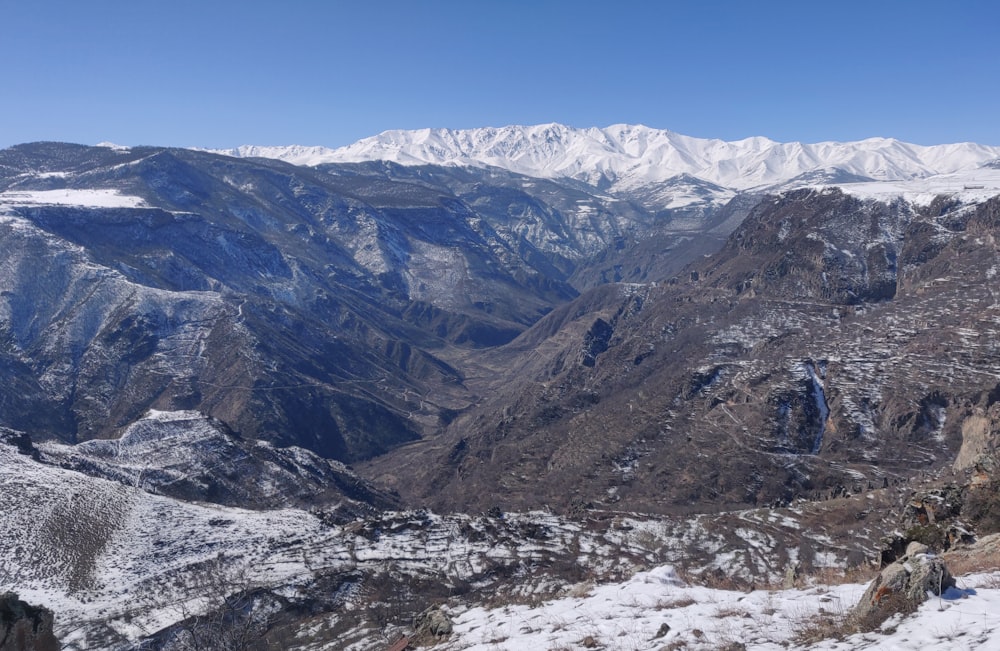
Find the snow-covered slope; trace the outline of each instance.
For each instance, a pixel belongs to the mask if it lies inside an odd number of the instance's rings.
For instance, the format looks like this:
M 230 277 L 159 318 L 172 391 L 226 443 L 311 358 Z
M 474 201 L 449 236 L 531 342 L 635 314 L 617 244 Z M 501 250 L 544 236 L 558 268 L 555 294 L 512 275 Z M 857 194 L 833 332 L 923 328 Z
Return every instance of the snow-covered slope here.
M 90 476 L 108 479 L 155 494 L 182 499 L 258 509 L 298 506 L 323 507 L 348 520 L 378 509 L 391 508 L 397 505 L 391 496 L 381 493 L 339 462 L 323 458 L 299 447 L 277 447 L 265 441 L 247 441 L 227 429 L 221 422 L 210 419 L 196 411 L 164 411 L 150 410 L 144 417 L 126 427 L 119 439 L 94 439 L 70 446 L 48 441 L 37 446 L 50 461 L 63 468 L 77 470 Z
M 878 632 L 810 641 L 807 635 L 844 618 L 860 598 L 866 586 L 860 584 L 818 585 L 802 589 L 755 590 L 748 593 L 686 585 L 668 565 L 638 574 L 621 583 L 594 587 L 580 586 L 578 594 L 533 605 L 511 605 L 455 609 L 455 632 L 443 648 L 447 651 L 515 651 L 526 649 L 598 648 L 619 651 L 753 649 L 759 651 L 789 649 L 835 650 L 882 649 L 923 651 L 961 649 L 994 649 L 1000 641 L 999 618 L 1000 590 L 995 589 L 998 573 L 975 574 L 960 579 L 960 588 L 949 589 L 943 597 L 927 601 L 910 617 L 895 616 Z
M 713 516 L 640 521 L 618 516 L 610 528 L 598 530 L 539 512 L 488 517 L 402 512 L 338 527 L 323 521 L 322 514 L 293 509 L 258 511 L 179 501 L 36 461 L 10 445 L 0 444 L 0 495 L 4 496 L 4 527 L 0 528 L 0 590 L 16 590 L 22 598 L 56 612 L 56 632 L 67 649 L 135 650 L 158 631 L 216 606 L 221 598 L 249 589 L 257 596 L 253 609 L 267 605 L 301 617 L 290 622 L 295 635 L 284 639 L 283 649 L 379 651 L 408 627 L 411 618 L 395 600 L 395 610 L 381 608 L 373 595 L 378 585 L 365 576 L 390 577 L 394 599 L 420 579 L 467 595 L 441 600 L 454 621 L 454 633 L 438 647 L 449 651 L 547 649 L 589 646 L 620 651 L 741 648 L 756 649 L 994 649 L 998 641 L 1000 595 L 996 572 L 960 577 L 959 588 L 924 604 L 914 616 L 890 619 L 890 627 L 880 632 L 806 644 L 796 638 L 810 627 L 841 619 L 863 594 L 864 584 L 808 585 L 798 589 L 738 591 L 700 587 L 683 582 L 663 557 L 681 557 L 695 544 L 716 557 L 713 567 L 732 571 L 760 551 L 773 555 L 779 530 L 799 531 L 794 511 L 766 512 L 730 514 L 744 524 L 730 544 L 704 527 Z M 569 584 L 554 570 L 559 566 L 579 569 L 582 582 Z M 276 610 L 262 613 L 273 626 L 286 622 Z M 816 539 L 823 558 L 838 551 Z M 637 564 L 653 569 L 634 574 Z
M 336 162 L 330 157 L 335 150 L 320 146 L 301 146 L 297 145 L 285 146 L 264 146 L 244 145 L 236 148 L 216 150 L 204 150 L 240 158 L 266 158 L 282 160 L 297 165 L 303 165 L 308 166 L 321 164 L 327 162 Z
M 750 536 L 749 542 L 701 528 L 702 519 L 641 521 L 618 518 L 612 528 L 589 527 L 545 513 L 507 513 L 500 516 L 438 516 L 425 511 L 389 513 L 341 526 L 333 524 L 324 510 L 307 511 L 290 508 L 262 511 L 186 502 L 45 463 L 0 439 L 0 494 L 4 499 L 4 526 L 0 528 L 0 591 L 15 590 L 25 599 L 56 612 L 56 633 L 69 649 L 134 649 L 132 643 L 212 606 L 211 598 L 232 590 L 264 590 L 279 595 L 293 613 L 305 607 L 316 608 L 313 627 L 334 630 L 339 622 L 354 621 L 356 650 L 385 649 L 385 643 L 362 606 L 372 590 L 364 576 L 393 571 L 394 594 L 403 593 L 411 579 L 424 577 L 435 585 L 476 587 L 493 596 L 518 590 L 559 591 L 566 580 L 554 568 L 585 569 L 591 578 L 628 574 L 638 565 L 652 566 L 700 547 L 709 563 L 720 554 L 729 570 L 739 564 L 733 545 L 744 551 L 748 544 L 774 545 L 772 536 Z M 280 648 L 346 648 L 334 633 L 324 632 L 326 645 L 309 645 L 306 639 Z M 153 412 L 147 420 L 177 423 L 193 414 Z M 161 467 L 174 456 L 161 447 L 151 454 L 150 465 Z M 411 618 L 397 613 L 385 622 L 394 628 L 405 627 Z M 797 536 L 799 524 L 790 520 L 780 526 Z M 739 514 L 745 530 L 752 526 L 749 514 Z M 48 446 L 40 458 L 55 462 Z M 124 471 L 136 462 L 125 453 Z M 774 523 L 759 522 L 774 533 Z
M 1000 170 L 989 166 L 984 166 L 975 169 L 898 181 L 873 181 L 841 184 L 840 186 L 845 192 L 863 198 L 869 198 L 884 201 L 890 201 L 895 197 L 902 197 L 907 201 L 916 205 L 929 205 L 937 196 L 948 195 L 967 204 L 978 204 L 1000 193 Z
M 300 165 L 388 160 L 403 164 L 436 164 L 470 166 L 495 166 L 526 175 L 547 178 L 570 178 L 596 184 L 605 179 L 621 190 L 658 183 L 682 174 L 737 190 L 782 184 L 809 172 L 833 168 L 841 172 L 880 181 L 896 181 L 974 169 L 1000 157 L 1000 148 L 968 143 L 922 146 L 884 138 L 872 138 L 856 142 L 780 143 L 759 136 L 731 142 L 715 139 L 701 139 L 639 125 L 615 125 L 605 128 L 576 128 L 555 124 L 460 130 L 434 129 L 387 131 L 335 150 L 318 147 L 245 147 L 219 152 L 231 155 L 276 158 Z

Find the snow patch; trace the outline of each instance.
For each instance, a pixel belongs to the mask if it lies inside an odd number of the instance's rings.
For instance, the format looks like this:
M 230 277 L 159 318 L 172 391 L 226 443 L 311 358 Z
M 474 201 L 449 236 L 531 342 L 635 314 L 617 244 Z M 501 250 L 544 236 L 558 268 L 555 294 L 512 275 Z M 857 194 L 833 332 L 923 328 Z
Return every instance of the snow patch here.
M 968 204 L 980 203 L 1000 193 L 1000 169 L 978 168 L 916 178 L 877 182 L 847 183 L 837 185 L 849 194 L 865 199 L 873 199 L 885 202 L 900 198 L 916 206 L 928 206 L 940 195 L 950 196 Z
M 63 205 L 102 208 L 131 208 L 146 207 L 145 201 L 139 197 L 128 195 L 122 195 L 117 189 L 60 189 L 53 190 L 8 191 L 0 193 L 0 205 L 20 206 L 29 205 Z
M 653 651 L 672 647 L 703 651 L 737 647 L 765 651 L 804 649 L 846 651 L 850 649 L 892 649 L 900 651 L 950 651 L 956 648 L 984 651 L 1000 647 L 1000 591 L 994 587 L 1000 573 L 966 576 L 963 588 L 925 602 L 914 615 L 894 619 L 891 626 L 875 632 L 817 641 L 805 645 L 795 644 L 795 637 L 811 625 L 846 616 L 862 596 L 866 585 L 850 584 L 783 590 L 756 590 L 746 593 L 662 581 L 657 577 L 672 574 L 672 568 L 664 567 L 636 575 L 623 583 L 598 586 L 585 596 L 570 595 L 533 606 L 513 604 L 492 608 L 479 606 L 453 612 L 454 633 L 442 647 L 447 651 L 519 651 L 525 649 L 579 648 L 588 637 L 595 648 Z
M 95 146 L 100 147 L 111 149 L 115 151 L 124 152 L 131 151 L 131 147 L 117 144 L 107 141 L 102 141 Z
M 150 420 L 162 422 L 171 422 L 195 420 L 203 419 L 204 417 L 200 412 L 191 410 L 163 411 L 154 409 L 150 409 L 142 420 Z

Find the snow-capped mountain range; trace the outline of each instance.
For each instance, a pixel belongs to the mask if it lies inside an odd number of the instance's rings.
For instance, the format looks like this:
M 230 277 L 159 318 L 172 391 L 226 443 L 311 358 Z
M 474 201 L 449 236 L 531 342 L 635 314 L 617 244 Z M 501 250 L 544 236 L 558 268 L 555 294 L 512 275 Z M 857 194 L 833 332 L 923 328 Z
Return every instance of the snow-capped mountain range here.
M 662 182 L 684 174 L 736 191 L 785 185 L 798 179 L 804 184 L 815 184 L 817 179 L 839 177 L 841 181 L 904 181 L 976 170 L 1000 158 L 1000 147 L 963 143 L 929 146 L 915 145 L 888 138 L 872 138 L 855 142 L 781 143 L 759 136 L 736 141 L 697 138 L 639 125 L 615 125 L 605 128 L 576 128 L 554 123 L 530 126 L 508 126 L 503 128 L 392 130 L 337 149 L 298 146 L 278 147 L 245 146 L 216 152 L 234 156 L 275 158 L 299 165 L 387 160 L 406 165 L 433 164 L 480 167 L 494 166 L 525 175 L 546 178 L 569 178 L 624 190 Z

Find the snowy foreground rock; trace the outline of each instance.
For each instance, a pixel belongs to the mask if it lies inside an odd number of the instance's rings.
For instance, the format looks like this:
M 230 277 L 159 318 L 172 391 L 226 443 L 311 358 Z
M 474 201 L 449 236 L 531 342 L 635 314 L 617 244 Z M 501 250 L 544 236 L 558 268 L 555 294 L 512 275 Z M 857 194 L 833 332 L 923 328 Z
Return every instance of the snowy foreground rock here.
M 856 608 L 854 615 L 857 620 L 880 623 L 896 612 L 909 613 L 930 596 L 940 596 L 955 587 L 955 581 L 941 559 L 932 553 L 928 547 L 918 542 L 910 542 L 904 556 L 884 568 L 880 574 L 869 586 Z

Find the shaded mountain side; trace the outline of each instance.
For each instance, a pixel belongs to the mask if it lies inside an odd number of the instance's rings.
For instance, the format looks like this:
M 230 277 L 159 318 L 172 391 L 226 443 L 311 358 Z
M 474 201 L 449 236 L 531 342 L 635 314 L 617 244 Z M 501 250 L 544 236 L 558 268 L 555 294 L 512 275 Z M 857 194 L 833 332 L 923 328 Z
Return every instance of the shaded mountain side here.
M 636 240 L 620 238 L 610 247 L 601 252 L 575 271 L 569 280 L 573 285 L 582 290 L 613 282 L 640 283 L 655 282 L 673 277 L 688 265 L 719 250 L 724 244 L 728 235 L 737 227 L 762 197 L 754 194 L 742 194 L 720 207 L 709 211 L 702 207 L 665 211 L 656 231 L 645 234 Z
M 627 193 L 613 196 L 594 193 L 595 187 L 567 179 L 554 180 L 522 176 L 499 168 L 478 169 L 457 167 L 407 166 L 382 161 L 367 163 L 319 166 L 340 179 L 357 175 L 357 192 L 372 192 L 371 180 L 387 175 L 396 180 L 446 187 L 488 220 L 499 236 L 541 268 L 549 264 L 547 275 L 565 279 L 580 292 L 610 282 L 646 282 L 669 277 L 697 258 L 718 250 L 727 236 L 761 198 L 754 194 L 742 194 L 725 204 L 717 201 L 724 189 L 686 175 L 666 182 L 637 187 Z M 699 200 L 673 208 L 666 208 L 677 193 L 688 193 L 691 187 L 707 186 L 712 192 L 693 193 Z
M 514 357 L 486 399 L 455 420 L 441 439 L 412 444 L 370 463 L 364 472 L 397 488 L 406 499 L 444 509 L 520 508 L 547 505 L 564 509 L 602 504 L 628 510 L 670 512 L 785 503 L 797 497 L 820 498 L 903 479 L 950 464 L 969 434 L 971 420 L 998 401 L 1000 305 L 996 292 L 999 198 L 974 207 L 941 200 L 921 212 L 902 202 L 882 204 L 827 190 L 793 192 L 760 202 L 717 254 L 692 264 L 670 282 L 599 289 L 552 313 L 503 349 L 489 352 L 494 360 L 507 351 Z
M 670 217 L 600 193 L 577 181 L 544 181 L 494 169 L 471 170 L 372 163 L 304 168 L 266 159 L 237 159 L 195 151 L 146 147 L 121 149 L 35 142 L 0 151 L 0 365 L 6 381 L 0 385 L 1 425 L 69 442 L 116 437 L 148 410 L 200 410 L 246 437 L 305 448 L 350 463 L 436 433 L 480 396 L 466 381 L 478 352 L 508 343 L 536 321 L 602 279 L 585 271 L 589 259 L 602 251 L 667 233 Z M 674 256 L 685 260 L 687 240 L 676 240 Z M 716 228 L 709 211 L 699 214 L 705 229 Z M 688 218 L 686 227 L 697 236 L 699 226 Z
M 5 350 L 14 373 L 35 390 L 16 394 L 17 384 L 4 385 L 5 400 L 13 405 L 9 426 L 70 441 L 112 437 L 149 408 L 202 408 L 249 436 L 267 438 L 285 435 L 284 444 L 297 442 L 328 455 L 350 460 L 418 435 L 387 399 L 396 394 L 377 382 L 412 383 L 435 381 L 458 385 L 456 371 L 419 352 L 403 364 L 389 347 L 408 327 L 387 317 L 379 329 L 372 326 L 372 310 L 361 310 L 345 291 L 340 301 L 318 299 L 312 315 L 267 298 L 216 291 L 166 291 L 131 281 L 118 271 L 97 265 L 85 252 L 23 221 L 13 222 L 0 243 L 6 255 Z M 359 431 L 366 432 L 362 446 L 349 439 Z

